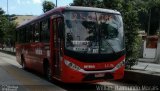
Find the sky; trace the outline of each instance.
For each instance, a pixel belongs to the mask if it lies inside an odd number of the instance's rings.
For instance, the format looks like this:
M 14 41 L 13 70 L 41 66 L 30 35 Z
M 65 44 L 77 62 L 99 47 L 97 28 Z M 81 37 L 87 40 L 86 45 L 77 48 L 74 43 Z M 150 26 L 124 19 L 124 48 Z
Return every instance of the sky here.
M 9 14 L 24 15 L 41 15 L 43 13 L 42 8 L 42 2 L 45 1 L 45 0 L 8 0 L 8 12 Z M 73 2 L 73 0 L 57 0 L 58 4 L 58 8 L 60 6 L 66 6 Z M 7 0 L 0 0 L 0 8 L 2 8 L 5 12 L 6 14 L 7 12 Z M 56 4 L 56 0 L 46 0 L 47 1 L 51 1 Z

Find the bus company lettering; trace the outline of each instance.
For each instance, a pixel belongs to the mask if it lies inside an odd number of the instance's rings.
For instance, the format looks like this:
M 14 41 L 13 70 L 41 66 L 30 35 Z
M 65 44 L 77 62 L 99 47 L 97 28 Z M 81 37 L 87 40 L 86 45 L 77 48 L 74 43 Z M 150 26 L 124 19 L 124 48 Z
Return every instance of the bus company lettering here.
M 115 66 L 112 64 L 105 64 L 105 68 L 113 68 Z
M 95 68 L 97 67 L 94 65 L 84 65 L 85 70 L 86 69 L 90 69 Z M 112 64 L 105 64 L 104 67 L 107 68 L 113 68 L 115 66 Z
M 84 67 L 85 69 L 90 68 L 95 68 L 95 65 L 84 65 Z

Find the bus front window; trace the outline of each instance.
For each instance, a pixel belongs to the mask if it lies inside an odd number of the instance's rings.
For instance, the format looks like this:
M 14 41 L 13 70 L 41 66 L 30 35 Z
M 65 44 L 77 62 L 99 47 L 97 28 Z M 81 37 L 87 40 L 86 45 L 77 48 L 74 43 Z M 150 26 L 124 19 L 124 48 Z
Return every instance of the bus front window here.
M 111 14 L 101 13 L 97 13 L 98 17 L 98 22 L 100 34 L 100 47 L 101 53 L 107 53 L 118 52 L 124 49 L 124 39 L 123 26 L 122 19 L 120 15 Z
M 81 53 L 96 54 L 109 54 L 119 52 L 123 50 L 124 48 L 124 41 L 123 24 L 121 16 L 117 14 L 100 13 L 92 12 L 78 12 L 67 11 L 69 12 L 65 12 L 64 17 L 65 15 L 65 48 L 68 50 Z
M 99 51 L 98 37 L 97 33 L 98 35 L 96 28 L 96 16 L 95 12 L 66 12 L 65 17 L 65 47 L 69 50 L 77 52 L 88 53 L 98 53 Z

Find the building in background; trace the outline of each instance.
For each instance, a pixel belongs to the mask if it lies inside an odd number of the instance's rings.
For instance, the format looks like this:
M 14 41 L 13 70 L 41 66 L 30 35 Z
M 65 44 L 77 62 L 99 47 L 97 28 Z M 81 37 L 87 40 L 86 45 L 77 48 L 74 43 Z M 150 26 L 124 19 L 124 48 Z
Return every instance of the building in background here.
M 142 39 L 141 43 L 139 44 L 141 44 L 140 48 L 141 46 L 140 51 L 140 57 L 143 58 L 147 58 L 152 59 L 151 61 L 153 62 L 153 59 L 154 61 L 155 62 L 154 58 L 155 59 L 157 54 L 157 50 L 158 40 L 158 35 L 147 36 L 147 33 L 144 31 L 139 31 L 139 37 L 143 38 Z
M 143 58 L 148 58 L 155 59 L 156 55 L 157 47 L 158 40 L 158 36 L 157 35 L 153 35 L 151 36 L 147 36 L 145 42 L 144 40 L 144 45 Z
M 17 15 L 15 16 L 16 18 L 14 21 L 19 25 L 28 21 L 38 16 L 28 15 Z

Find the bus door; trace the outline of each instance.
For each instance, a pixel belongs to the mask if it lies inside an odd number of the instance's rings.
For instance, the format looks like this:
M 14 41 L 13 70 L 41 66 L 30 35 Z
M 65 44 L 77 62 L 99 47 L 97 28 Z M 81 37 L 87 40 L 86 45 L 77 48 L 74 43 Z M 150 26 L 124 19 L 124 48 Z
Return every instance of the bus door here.
M 62 49 L 61 45 L 62 46 L 61 44 L 60 31 L 63 31 L 61 30 L 62 28 L 61 29 L 62 25 L 61 26 L 63 19 L 64 18 L 59 18 L 61 17 L 52 19 L 52 23 L 53 35 L 53 41 L 54 39 L 53 43 L 54 41 L 53 46 L 53 51 L 54 49 L 53 56 L 53 75 L 58 78 L 60 78 L 61 70 L 61 66 L 60 68 L 61 64 L 60 65 L 61 62 L 59 61 L 62 61 L 62 57 L 61 52 L 62 54 L 61 50 L 62 52 L 61 47 Z

